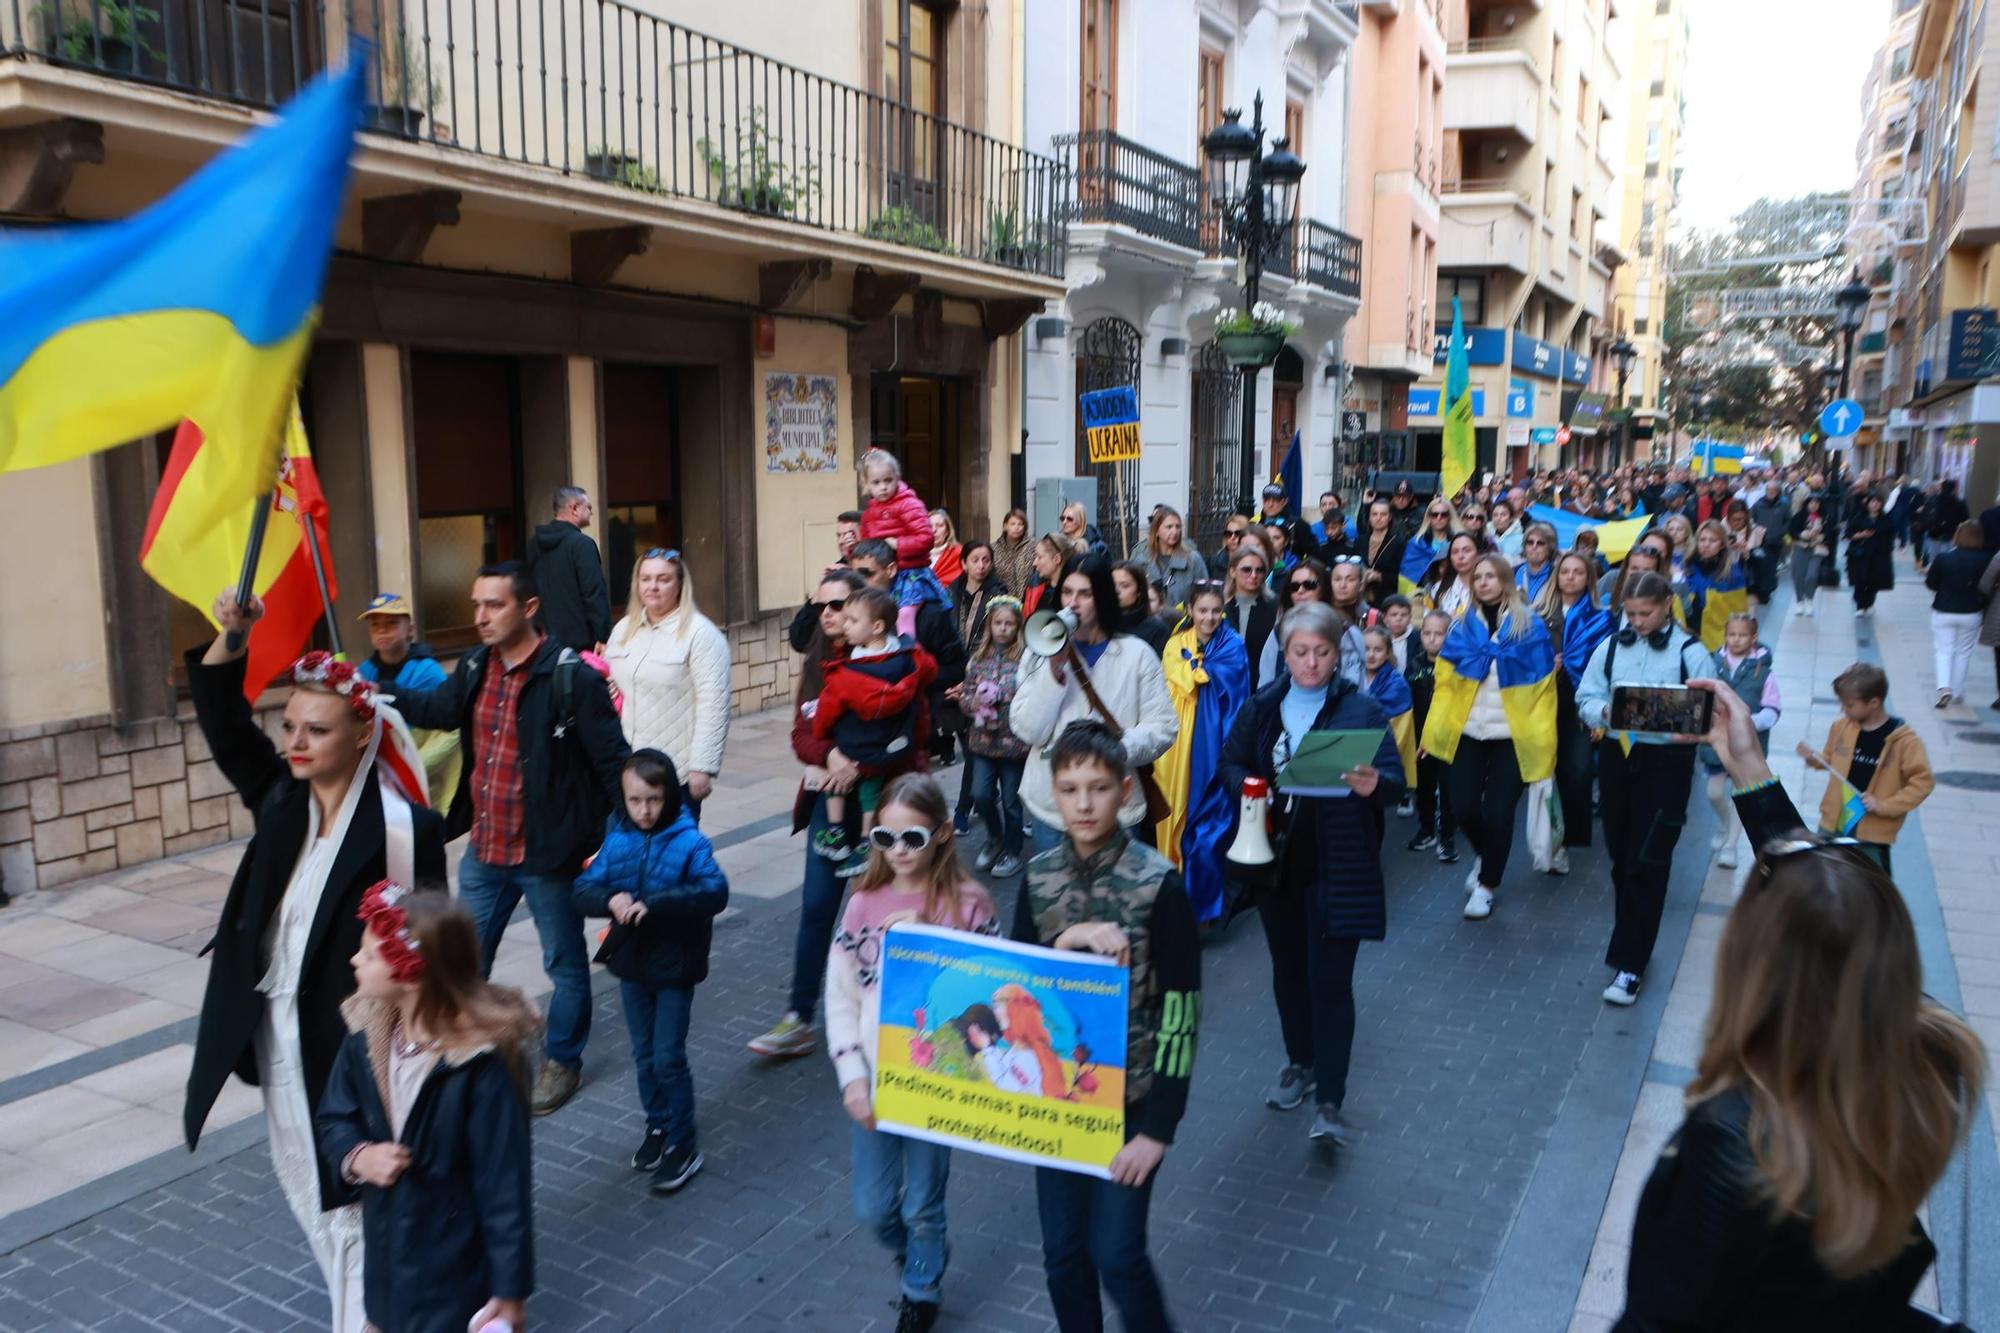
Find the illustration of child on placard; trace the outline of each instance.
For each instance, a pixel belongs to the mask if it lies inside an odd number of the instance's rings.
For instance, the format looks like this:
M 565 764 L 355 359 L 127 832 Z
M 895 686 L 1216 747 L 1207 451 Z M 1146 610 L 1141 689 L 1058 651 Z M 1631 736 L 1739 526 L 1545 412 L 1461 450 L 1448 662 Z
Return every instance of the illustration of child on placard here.
M 968 1048 L 981 1065 L 990 1083 L 998 1090 L 1030 1096 L 1043 1095 L 1043 1070 L 1035 1052 L 1024 1046 L 1016 1046 L 1006 1040 L 1000 1021 L 990 1006 L 973 1003 L 954 1021 Z

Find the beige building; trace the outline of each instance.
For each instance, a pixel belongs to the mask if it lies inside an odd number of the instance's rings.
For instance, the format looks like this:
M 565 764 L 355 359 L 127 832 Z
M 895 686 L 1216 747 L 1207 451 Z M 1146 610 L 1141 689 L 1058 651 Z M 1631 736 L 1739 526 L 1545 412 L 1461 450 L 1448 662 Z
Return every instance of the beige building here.
M 1592 361 L 1607 328 L 1606 283 L 1621 254 L 1617 234 L 1607 223 L 1616 206 L 1617 166 L 1623 155 L 1616 115 L 1623 111 L 1624 47 L 1614 36 L 1614 22 L 1634 0 L 1452 0 L 1448 7 L 1441 225 L 1435 319 L 1440 333 L 1448 332 L 1454 295 L 1463 307 L 1471 369 L 1479 465 L 1514 474 L 1568 460 L 1565 426 L 1589 423 L 1576 407 L 1592 382 Z M 1412 391 L 1417 467 L 1430 467 L 1442 431 L 1424 428 L 1415 405 L 1441 386 L 1446 348 L 1438 342 L 1434 373 Z
M 921 0 L 698 6 L 674 0 L 576 7 L 405 0 L 352 10 L 384 19 L 365 131 L 301 397 L 327 495 L 344 628 L 378 588 L 410 593 L 425 637 L 447 655 L 473 641 L 466 590 L 479 563 L 518 556 L 561 482 L 591 489 L 615 602 L 623 603 L 634 552 L 658 544 L 686 551 L 702 609 L 728 628 L 739 708 L 785 699 L 793 673 L 781 626 L 833 549 L 833 517 L 855 503 L 854 457 L 871 443 L 896 449 L 919 493 L 983 535 L 1010 501 L 1010 459 L 1022 436 L 1019 327 L 1062 289 L 1064 236 L 1053 160 L 1020 148 L 1023 42 L 1016 3 L 932 7 Z M 178 690 L 179 654 L 209 632 L 140 573 L 136 550 L 166 444 L 154 439 L 56 468 L 0 478 L 0 700 L 0 863 L 12 888 L 44 885 L 225 839 L 245 821 L 191 726 Z M 116 219 L 157 200 L 297 85 L 353 48 L 340 6 L 237 6 L 224 26 L 201 0 L 152 0 L 135 27 L 114 27 L 103 7 L 66 1 L 0 12 L 0 211 L 50 219 Z
M 1617 274 L 1614 325 L 1635 350 L 1622 404 L 1631 415 L 1624 461 L 1652 457 L 1651 439 L 1665 434 L 1662 406 L 1668 247 L 1680 176 L 1678 155 L 1684 115 L 1683 92 L 1689 32 L 1685 0 L 1634 0 L 1623 22 L 1628 56 L 1621 164 L 1620 246 L 1628 261 Z

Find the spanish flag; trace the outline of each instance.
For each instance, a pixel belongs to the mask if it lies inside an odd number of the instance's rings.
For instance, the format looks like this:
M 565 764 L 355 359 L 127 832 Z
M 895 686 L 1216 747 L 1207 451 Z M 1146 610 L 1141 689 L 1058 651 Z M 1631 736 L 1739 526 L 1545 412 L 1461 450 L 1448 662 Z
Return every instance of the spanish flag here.
M 1698 625 L 1701 644 L 1712 653 L 1720 649 L 1724 642 L 1727 621 L 1731 615 L 1748 611 L 1747 579 L 1741 562 L 1730 558 L 1725 569 L 1712 578 L 1694 560 L 1686 566 L 1686 578 L 1693 604 L 1691 615 Z
M 265 604 L 265 616 L 250 639 L 244 692 L 252 700 L 303 651 L 323 608 L 305 539 L 305 524 L 310 522 L 325 569 L 329 597 L 337 594 L 327 535 L 328 507 L 318 483 L 298 407 L 294 401 L 253 588 Z M 212 522 L 198 518 L 198 500 L 214 486 L 213 476 L 226 462 L 193 422 L 184 422 L 177 434 L 150 513 L 140 553 L 141 566 L 161 586 L 214 621 L 210 606 L 218 591 L 233 587 L 240 575 L 253 517 L 247 508 Z
M 1453 623 L 1437 660 L 1434 692 L 1421 742 L 1423 751 L 1449 763 L 1453 759 L 1475 695 L 1484 679 L 1496 665 L 1502 703 L 1524 783 L 1532 783 L 1552 776 L 1556 749 L 1556 655 L 1546 624 L 1539 616 L 1529 615 L 1527 632 L 1516 639 L 1503 620 L 1499 634 L 1490 634 L 1484 615 L 1470 612 Z
M 1367 684 L 1367 693 L 1379 703 L 1389 718 L 1391 732 L 1406 773 L 1416 773 L 1417 749 L 1414 729 L 1413 694 L 1402 672 L 1389 662 L 1375 672 Z
M 0 238 L 0 472 L 30 469 L 73 459 L 194 421 L 214 459 L 202 469 L 202 490 L 182 499 L 193 527 L 238 517 L 272 485 L 286 416 L 306 349 L 346 187 L 349 155 L 359 111 L 362 62 L 351 62 L 345 71 L 324 77 L 292 101 L 278 120 L 210 162 L 174 192 L 132 218 L 106 224 L 72 226 Z

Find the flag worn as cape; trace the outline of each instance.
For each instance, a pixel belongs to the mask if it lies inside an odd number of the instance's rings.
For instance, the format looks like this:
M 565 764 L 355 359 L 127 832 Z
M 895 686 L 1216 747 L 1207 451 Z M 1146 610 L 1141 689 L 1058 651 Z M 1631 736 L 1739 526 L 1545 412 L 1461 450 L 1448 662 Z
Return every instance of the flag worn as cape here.
M 1578 683 L 1597 646 L 1612 633 L 1617 623 L 1617 617 L 1607 610 L 1581 601 L 1568 611 L 1563 627 L 1561 653 L 1563 666 L 1572 684 Z
M 271 486 L 290 402 L 307 348 L 346 187 L 351 147 L 359 111 L 362 61 L 309 85 L 269 124 L 214 159 L 168 196 L 127 220 L 11 234 L 0 240 L 0 473 L 63 462 L 194 421 L 216 455 L 188 518 L 197 525 L 236 517 Z
M 1547 523 L 1556 530 L 1559 547 L 1564 550 L 1574 549 L 1577 532 L 1587 528 L 1596 530 L 1599 542 L 1599 552 L 1608 563 L 1621 563 L 1627 554 L 1654 522 L 1653 516 L 1643 514 L 1629 519 L 1609 521 L 1589 518 L 1545 505 L 1531 505 L 1528 512 L 1531 521 Z
M 1406 542 L 1398 578 L 1398 589 L 1404 596 L 1414 596 L 1419 590 L 1424 578 L 1443 550 L 1422 535 L 1412 535 Z
M 1555 565 L 1553 560 L 1544 564 L 1538 573 L 1524 561 L 1515 566 L 1516 584 L 1522 588 L 1524 596 L 1532 605 L 1541 594 L 1553 574 Z
M 1704 647 L 1712 653 L 1722 648 L 1728 617 L 1748 610 L 1747 578 L 1741 561 L 1731 561 L 1729 570 L 1716 579 L 1710 579 L 1695 561 L 1689 561 L 1686 567 L 1686 578 L 1692 603 L 1689 618 L 1699 625 L 1699 637 Z
M 1156 825 L 1156 844 L 1181 871 L 1198 921 L 1217 920 L 1225 915 L 1223 855 L 1236 818 L 1238 793 L 1225 791 L 1215 778 L 1226 733 L 1252 692 L 1247 649 L 1241 637 L 1226 623 L 1218 628 L 1204 650 L 1191 626 L 1171 637 L 1163 653 L 1162 667 L 1179 725 L 1174 745 L 1154 763 L 1154 774 L 1170 803 L 1170 815 Z
M 1454 296 L 1444 395 L 1443 451 L 1441 473 L 1441 494 L 1455 498 L 1471 477 L 1475 463 L 1475 433 L 1461 302 Z
M 1539 616 L 1529 615 L 1527 633 L 1517 638 L 1500 631 L 1505 637 L 1490 635 L 1484 615 L 1470 612 L 1453 623 L 1437 660 L 1434 692 L 1421 742 L 1422 750 L 1449 763 L 1454 756 L 1476 692 L 1491 669 L 1497 665 L 1501 698 L 1524 784 L 1552 776 L 1556 746 L 1555 650 L 1546 626 Z
M 324 611 L 305 541 L 304 522 L 312 522 L 331 597 L 338 594 L 327 531 L 328 507 L 318 482 L 298 406 L 294 401 L 285 438 L 285 452 L 270 500 L 272 509 L 252 588 L 265 603 L 265 614 L 250 637 L 244 691 L 251 702 L 304 651 L 314 625 Z M 249 505 L 212 520 L 202 517 L 204 502 L 230 464 L 192 421 L 181 423 L 148 518 L 140 553 L 141 567 L 163 588 L 198 610 L 213 623 L 212 598 L 238 581 L 252 521 Z
M 1390 730 L 1407 775 L 1416 773 L 1417 746 L 1414 728 L 1413 695 L 1405 677 L 1390 661 L 1375 673 L 1366 683 L 1367 692 L 1381 704 L 1390 721 Z

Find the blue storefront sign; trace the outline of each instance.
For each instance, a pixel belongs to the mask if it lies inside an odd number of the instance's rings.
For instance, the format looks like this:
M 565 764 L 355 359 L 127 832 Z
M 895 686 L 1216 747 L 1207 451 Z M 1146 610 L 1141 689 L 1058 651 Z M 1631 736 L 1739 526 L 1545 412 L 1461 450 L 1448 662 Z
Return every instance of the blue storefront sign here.
M 1517 381 L 1510 385 L 1507 398 L 1507 417 L 1512 420 L 1524 420 L 1532 418 L 1534 397 L 1532 388 Z
M 1574 384 L 1586 384 L 1590 378 L 1590 358 L 1564 348 L 1561 352 L 1562 364 L 1562 377 L 1566 382 Z
M 1464 331 L 1468 365 L 1480 366 L 1498 366 L 1505 362 L 1506 332 L 1503 328 L 1467 327 Z M 1434 339 L 1434 363 L 1441 365 L 1446 362 L 1449 349 L 1449 326 L 1436 329 Z
M 1562 350 L 1556 346 L 1517 332 L 1513 336 L 1512 365 L 1517 370 L 1542 378 L 1555 379 L 1562 375 Z
M 1557 441 L 1558 428 L 1554 427 L 1542 427 L 1531 430 L 1530 435 L 1531 443 L 1538 446 L 1554 445 Z
M 1408 417 L 1413 418 L 1435 418 L 1441 415 L 1442 390 L 1436 387 L 1428 388 L 1413 387 L 1408 392 Z M 1474 417 L 1483 416 L 1485 412 L 1484 390 L 1475 387 L 1471 391 Z
M 2000 313 L 1990 308 L 1970 308 L 1951 312 L 1945 379 L 1954 381 L 1983 379 L 1996 372 L 1991 368 L 1995 352 L 2000 350 Z

